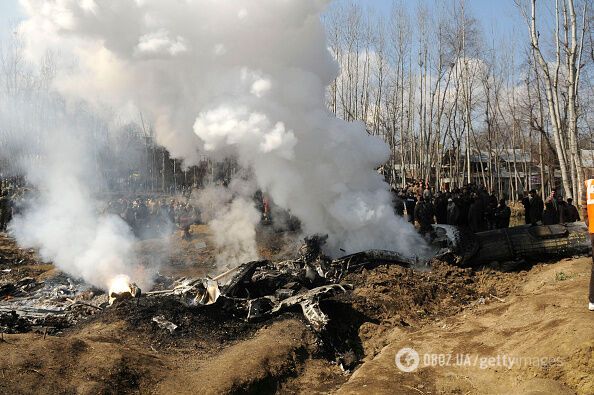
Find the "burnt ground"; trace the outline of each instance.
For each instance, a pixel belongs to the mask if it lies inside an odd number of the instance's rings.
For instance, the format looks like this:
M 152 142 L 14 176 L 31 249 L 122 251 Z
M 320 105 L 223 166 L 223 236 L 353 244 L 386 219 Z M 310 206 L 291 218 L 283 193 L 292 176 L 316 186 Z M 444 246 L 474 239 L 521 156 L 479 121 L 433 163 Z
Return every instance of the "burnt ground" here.
M 43 264 L 34 250 L 27 250 L 18 248 L 15 242 L 4 234 L 0 233 L 0 286 L 6 284 L 15 282 L 25 277 L 36 277 L 53 269 L 52 264 Z
M 440 262 L 417 271 L 396 266 L 381 266 L 348 275 L 343 281 L 355 285 L 353 292 L 322 302 L 322 309 L 332 318 L 326 332 L 321 338 L 315 335 L 297 310 L 260 322 L 246 322 L 232 311 L 216 305 L 189 309 L 173 300 L 144 298 L 122 302 L 55 336 L 31 333 L 5 335 L 0 344 L 0 393 L 79 393 L 83 394 L 170 393 L 324 393 L 336 391 L 354 393 L 490 393 L 491 384 L 503 381 L 498 375 L 474 378 L 467 372 L 458 379 L 444 379 L 436 369 L 423 369 L 414 375 L 403 376 L 395 369 L 393 348 L 413 342 L 417 348 L 424 344 L 439 346 L 438 337 L 461 347 L 476 336 L 472 346 L 484 351 L 488 340 L 477 338 L 483 335 L 500 341 L 504 349 L 505 342 L 526 343 L 543 333 L 556 340 L 555 327 L 565 328 L 577 318 L 565 315 L 544 328 L 535 323 L 543 303 L 540 293 L 566 295 L 568 286 L 583 286 L 585 265 L 572 267 L 571 261 L 528 267 L 524 270 L 507 273 L 487 268 L 476 271 L 454 267 Z M 517 384 L 539 376 L 571 391 L 586 394 L 593 384 L 583 372 L 594 373 L 594 344 L 589 347 L 583 343 L 593 338 L 580 332 L 587 321 L 575 326 L 577 333 L 573 346 L 555 350 L 562 355 L 576 353 L 580 358 L 571 361 L 571 370 L 526 371 L 505 377 Z M 196 241 L 208 241 L 208 230 L 203 227 L 193 229 L 196 238 L 188 243 L 177 236 L 172 241 L 173 263 L 168 269 L 172 275 L 202 275 L 211 270 L 213 251 Z M 33 252 L 20 251 L 9 238 L 0 235 L 1 269 L 11 269 L 10 273 L 0 272 L 0 284 L 16 280 L 24 276 L 43 277 L 53 270 L 51 265 L 40 264 Z M 295 237 L 265 231 L 258 234 L 262 255 L 277 259 L 294 253 Z M 516 321 L 516 330 L 486 335 L 501 325 L 495 318 L 479 327 L 463 329 L 469 319 L 476 323 L 483 322 L 487 314 L 502 315 L 507 310 L 526 308 L 532 303 L 540 307 L 504 319 L 508 323 Z M 172 334 L 151 321 L 158 314 L 179 326 Z M 149 243 L 141 247 L 148 254 L 162 248 Z M 14 256 L 29 257 L 23 261 L 13 260 Z M 431 335 L 447 328 L 447 334 Z M 531 351 L 539 349 L 535 343 Z

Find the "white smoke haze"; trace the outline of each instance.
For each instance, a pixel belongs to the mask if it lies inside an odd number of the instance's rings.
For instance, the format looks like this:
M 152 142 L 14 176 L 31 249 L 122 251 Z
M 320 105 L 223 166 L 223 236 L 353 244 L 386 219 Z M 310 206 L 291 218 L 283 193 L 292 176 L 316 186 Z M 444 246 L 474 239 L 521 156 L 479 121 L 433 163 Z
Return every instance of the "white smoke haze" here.
M 205 0 L 183 1 L 147 0 L 20 0 L 30 17 L 20 27 L 30 60 L 39 60 L 49 50 L 60 55 L 67 67 L 58 68 L 54 87 L 71 100 L 83 100 L 97 107 L 135 108 L 149 114 L 156 131 L 157 141 L 188 165 L 196 164 L 204 151 L 216 157 L 236 156 L 241 166 L 252 169 L 258 187 L 271 196 L 275 203 L 289 210 L 301 220 L 304 233 L 329 233 L 328 253 L 335 254 L 373 248 L 392 249 L 411 256 L 423 254 L 423 241 L 409 224 L 394 215 L 389 187 L 374 169 L 389 158 L 389 149 L 380 138 L 367 135 L 363 123 L 347 123 L 330 115 L 325 106 L 325 89 L 338 73 L 338 67 L 327 48 L 327 42 L 320 17 L 329 1 L 323 0 Z M 248 209 L 249 196 L 244 195 L 240 203 L 230 205 L 226 214 L 218 216 L 214 225 L 233 234 L 245 233 L 251 237 L 251 216 L 240 218 L 235 214 Z M 238 221 L 241 225 L 236 228 L 226 222 Z
M 34 198 L 28 202 L 22 214 L 15 217 L 8 228 L 22 247 L 38 249 L 42 259 L 53 262 L 61 270 L 99 288 L 107 290 L 114 275 L 121 274 L 134 279 L 140 286 L 150 287 L 155 268 L 149 269 L 139 266 L 133 250 L 135 239 L 127 224 L 120 217 L 113 215 L 100 215 L 94 193 L 102 187 L 104 181 L 95 169 L 93 148 L 99 141 L 93 137 L 97 120 L 84 115 L 84 109 L 78 108 L 74 111 L 67 110 L 58 98 L 41 94 L 22 98 L 5 98 L 0 105 L 0 132 L 2 136 L 2 156 L 10 159 L 20 172 L 26 174 L 28 181 L 35 187 Z
M 233 179 L 228 187 L 216 185 L 211 185 L 199 191 L 194 191 L 191 200 L 192 204 L 199 208 L 202 220 L 208 224 L 212 234 L 212 241 L 217 251 L 216 264 L 218 269 L 230 268 L 242 263 L 259 259 L 256 241 L 256 227 L 260 220 L 260 214 L 254 206 L 254 202 L 246 197 L 254 194 L 256 186 L 245 179 L 245 173 Z
M 208 223 L 214 235 L 213 240 L 219 251 L 217 258 L 217 267 L 225 267 L 229 268 L 234 267 L 242 263 L 257 260 L 258 256 L 256 241 L 256 232 L 255 228 L 260 220 L 260 214 L 254 207 L 253 202 L 240 197 L 235 199 L 223 210 L 219 211 L 218 216 Z

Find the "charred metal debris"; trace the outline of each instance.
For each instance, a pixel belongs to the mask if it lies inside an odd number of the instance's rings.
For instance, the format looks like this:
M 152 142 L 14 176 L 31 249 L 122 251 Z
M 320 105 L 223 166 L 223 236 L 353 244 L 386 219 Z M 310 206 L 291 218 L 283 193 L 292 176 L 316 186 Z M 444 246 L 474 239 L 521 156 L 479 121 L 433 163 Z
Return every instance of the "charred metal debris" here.
M 408 268 L 415 260 L 390 251 L 371 250 L 350 255 L 338 259 L 332 260 L 322 253 L 322 247 L 328 236 L 315 235 L 306 238 L 297 259 L 278 262 L 265 261 L 255 261 L 246 263 L 215 278 L 184 278 L 177 280 L 172 289 L 145 293 L 147 297 L 177 297 L 182 304 L 191 307 L 218 304 L 222 307 L 242 312 L 245 320 L 255 320 L 275 315 L 299 305 L 304 316 L 314 330 L 322 332 L 330 319 L 320 308 L 319 302 L 323 299 L 349 291 L 352 287 L 347 284 L 340 284 L 341 279 L 350 271 L 375 264 L 397 264 Z
M 159 284 L 162 290 L 148 292 L 142 295 L 139 288 L 130 283 L 128 291 L 107 294 L 62 275 L 40 282 L 32 278 L 23 278 L 17 282 L 0 286 L 0 332 L 11 333 L 43 329 L 47 333 L 58 332 L 100 312 L 112 304 L 118 304 L 128 299 L 151 298 L 155 303 L 160 298 L 174 299 L 189 308 L 216 305 L 248 321 L 264 319 L 291 309 L 299 309 L 315 331 L 323 332 L 330 319 L 320 308 L 320 301 L 349 291 L 353 286 L 341 282 L 349 272 L 380 265 L 396 264 L 405 267 L 416 267 L 428 263 L 392 251 L 372 250 L 355 253 L 332 260 L 322 252 L 328 236 L 314 235 L 305 239 L 296 259 L 274 262 L 265 260 L 245 263 L 214 278 L 196 278 L 166 279 Z M 555 258 L 585 254 L 590 250 L 590 241 L 584 224 L 530 227 L 524 226 L 475 234 L 449 225 L 434 225 L 431 237 L 431 258 L 466 267 L 476 267 L 494 262 L 535 258 Z M 154 316 L 152 322 L 173 334 L 179 326 L 162 316 Z
M 128 291 L 104 293 L 81 282 L 75 281 L 62 274 L 46 281 L 40 282 L 32 278 L 24 278 L 15 283 L 0 286 L 0 332 L 9 333 L 40 331 L 47 333 L 56 333 L 102 311 L 110 306 L 135 298 L 172 298 L 189 308 L 193 308 L 215 304 L 249 321 L 263 319 L 279 314 L 292 308 L 300 308 L 307 321 L 315 331 L 322 332 L 330 319 L 321 309 L 319 303 L 323 299 L 348 292 L 353 286 L 339 283 L 347 273 L 361 268 L 379 264 L 395 264 L 408 267 L 415 263 L 415 259 L 405 257 L 395 252 L 375 250 L 356 253 L 332 260 L 321 251 L 328 236 L 314 235 L 305 239 L 297 259 L 274 262 L 264 260 L 245 263 L 214 278 L 181 278 L 174 281 L 169 280 L 167 289 L 142 293 L 135 284 L 130 284 Z M 151 319 L 156 325 L 172 333 L 179 327 L 162 316 L 156 316 Z

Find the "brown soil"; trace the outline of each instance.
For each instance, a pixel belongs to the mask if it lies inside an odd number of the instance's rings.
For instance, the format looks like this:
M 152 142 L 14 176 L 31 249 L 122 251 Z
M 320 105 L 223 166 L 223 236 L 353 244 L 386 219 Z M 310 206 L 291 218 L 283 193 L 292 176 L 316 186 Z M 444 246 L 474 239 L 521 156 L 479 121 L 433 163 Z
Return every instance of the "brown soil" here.
M 218 274 L 223 270 L 215 265 L 216 249 L 210 239 L 211 233 L 207 225 L 191 225 L 191 238 L 187 240 L 183 238 L 181 230 L 176 232 L 167 240 L 152 239 L 139 242 L 137 248 L 141 261 L 146 264 L 161 264 L 166 261 L 167 265 L 161 265 L 160 273 L 167 276 L 201 276 Z M 298 235 L 294 233 L 276 233 L 270 226 L 261 226 L 257 232 L 258 253 L 262 259 L 279 260 L 293 258 L 300 244 L 300 240 Z
M 18 248 L 14 240 L 8 237 L 4 234 L 0 232 L 0 285 L 14 282 L 24 277 L 36 277 L 54 267 L 50 265 L 40 264 L 40 260 L 34 250 L 26 250 Z
M 412 270 L 394 266 L 383 266 L 348 275 L 343 281 L 355 285 L 353 293 L 322 302 L 322 308 L 332 317 L 325 337 L 316 338 L 297 310 L 266 321 L 248 323 L 215 305 L 202 308 L 188 309 L 173 301 L 162 300 L 158 303 L 143 298 L 122 303 L 57 336 L 34 334 L 4 335 L 4 342 L 0 341 L 0 393 L 22 394 L 37 393 L 125 394 L 130 393 L 326 393 L 330 392 L 427 394 L 526 393 L 594 393 L 594 313 L 586 312 L 585 297 L 590 260 L 583 258 L 536 266 L 527 271 L 504 273 L 488 269 L 475 271 L 437 263 L 429 270 Z M 412 347 L 421 353 L 461 353 L 485 356 L 503 354 L 521 356 L 548 356 L 560 358 L 563 364 L 541 368 L 530 366 L 511 369 L 483 369 L 472 367 L 422 367 L 414 373 L 400 373 L 394 362 L 395 353 L 402 347 Z M 193 243 L 202 238 L 208 243 L 208 228 L 193 228 L 194 240 L 188 242 L 175 235 L 171 244 L 175 253 L 171 273 L 197 275 L 211 270 L 212 250 Z M 260 232 L 261 250 L 273 257 L 290 256 L 295 237 Z M 172 335 L 150 320 L 156 315 L 160 315 L 180 326 Z M 38 275 L 52 266 L 31 264 L 21 275 Z M 140 248 L 149 256 L 159 246 L 149 241 Z M 0 245 L 15 253 L 13 242 L 0 235 Z M 0 281 L 12 276 L 13 272 L 0 275 Z
M 566 259 L 553 264 L 536 266 L 517 284 L 516 289 L 504 298 L 493 299 L 483 305 L 469 306 L 449 317 L 439 317 L 419 327 L 407 328 L 393 328 L 385 337 L 384 346 L 378 354 L 370 357 L 340 389 L 340 393 L 359 393 L 363 391 L 378 394 L 386 393 L 415 394 L 499 394 L 503 393 L 560 394 L 594 394 L 594 313 L 587 311 L 587 288 L 590 272 L 591 258 Z M 403 373 L 395 365 L 395 354 L 403 347 L 411 347 L 419 353 L 421 360 L 425 354 L 451 354 L 450 366 L 429 363 L 412 373 Z M 505 367 L 483 364 L 484 368 L 455 363 L 456 355 L 466 355 L 474 359 L 507 355 L 530 360 L 521 366 Z M 533 361 L 534 357 L 552 358 L 545 364 L 538 365 Z

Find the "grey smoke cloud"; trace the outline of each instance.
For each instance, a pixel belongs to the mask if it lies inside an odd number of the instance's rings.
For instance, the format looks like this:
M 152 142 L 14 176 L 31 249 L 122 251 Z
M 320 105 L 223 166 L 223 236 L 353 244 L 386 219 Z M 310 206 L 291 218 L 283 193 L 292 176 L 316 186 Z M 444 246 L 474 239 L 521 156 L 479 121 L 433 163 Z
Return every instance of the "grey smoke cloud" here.
M 390 190 L 374 169 L 389 158 L 389 149 L 380 138 L 368 135 L 362 122 L 347 123 L 332 116 L 325 107 L 325 90 L 338 72 L 338 66 L 329 52 L 320 16 L 328 2 L 324 0 L 227 0 L 164 1 L 154 0 L 20 0 L 30 17 L 20 27 L 30 59 L 40 59 L 47 50 L 60 53 L 64 63 L 56 77 L 55 88 L 71 100 L 83 100 L 99 108 L 106 105 L 150 114 L 159 142 L 188 165 L 196 163 L 204 152 L 217 156 L 236 156 L 241 165 L 253 169 L 255 183 L 279 204 L 300 218 L 306 233 L 329 233 L 329 253 L 339 254 L 341 248 L 348 252 L 371 248 L 393 249 L 405 254 L 422 254 L 424 243 L 411 226 L 393 213 Z
M 94 135 L 99 123 L 95 117 L 85 115 L 84 108 L 68 109 L 58 97 L 41 92 L 33 93 L 3 98 L 0 104 L 0 156 L 9 159 L 19 174 L 25 174 L 35 189 L 22 214 L 15 217 L 9 226 L 9 230 L 24 248 L 37 248 L 43 260 L 54 262 L 58 268 L 99 288 L 108 289 L 114 276 L 119 274 L 129 276 L 146 288 L 151 285 L 154 270 L 139 265 L 134 250 L 135 238 L 126 223 L 118 215 L 100 215 L 95 192 L 101 188 L 104 180 L 96 170 L 95 155 L 99 142 Z

